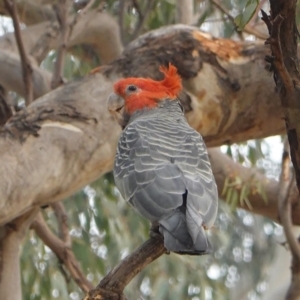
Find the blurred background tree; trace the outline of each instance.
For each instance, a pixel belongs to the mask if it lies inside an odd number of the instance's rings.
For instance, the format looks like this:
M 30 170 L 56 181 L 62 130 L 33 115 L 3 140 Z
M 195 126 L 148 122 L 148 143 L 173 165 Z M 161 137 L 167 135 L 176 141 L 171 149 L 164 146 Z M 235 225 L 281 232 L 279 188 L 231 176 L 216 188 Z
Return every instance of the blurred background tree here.
M 237 203 L 241 200 L 233 188 L 237 185 L 247 193 L 247 184 L 239 181 L 238 176 L 235 182 L 228 182 L 222 193 L 227 203 L 220 202 L 219 212 L 215 225 L 208 234 L 215 250 L 212 255 L 201 257 L 191 257 L 172 254 L 161 257 L 136 276 L 126 289 L 128 299 L 180 299 L 203 300 L 282 299 L 283 294 L 277 293 L 277 297 L 268 295 L 267 291 L 276 289 L 271 275 L 276 271 L 278 276 L 276 288 L 286 288 L 286 279 L 289 263 L 289 256 L 283 258 L 278 241 L 283 241 L 281 226 L 268 219 L 241 209 L 236 209 Z M 145 1 L 141 0 L 77 0 L 66 2 L 67 12 L 71 21 L 70 32 L 66 33 L 71 35 L 74 26 L 87 12 L 100 11 L 114 17 L 117 21 L 122 43 L 124 47 L 144 33 L 170 24 L 183 23 L 195 26 L 217 37 L 246 41 L 263 41 L 267 36 L 266 28 L 260 19 L 259 12 L 261 8 L 268 11 L 268 2 L 252 0 L 196 0 L 192 1 L 158 0 Z M 149 223 L 124 202 L 114 184 L 112 174 L 108 173 L 64 201 L 68 222 L 68 228 L 72 241 L 72 249 L 86 277 L 95 286 L 103 276 L 121 260 L 149 237 Z M 85 295 L 63 263 L 37 235 L 34 230 L 30 230 L 23 244 L 21 260 L 23 299 L 80 299 Z M 278 136 L 272 138 L 253 140 L 228 146 L 221 146 L 221 150 L 246 167 L 255 167 L 270 178 L 278 179 L 280 171 L 280 160 L 282 148 L 282 138 Z M 86 44 L 82 44 L 75 39 L 65 55 L 63 67 L 63 81 L 71 81 L 84 76 L 100 65 L 104 65 L 118 56 L 99 55 L 98 49 Z M 39 24 L 46 20 L 51 21 L 56 20 L 61 1 L 49 0 L 15 0 L 22 30 L 30 25 Z M 49 47 L 41 57 L 39 62 L 42 69 L 54 72 L 59 50 L 53 50 Z M 57 236 L 61 233 L 56 213 L 49 207 L 43 210 L 43 216 L 47 224 Z M 0 8 L 3 38 L 13 31 L 13 25 L 1 0 Z M 17 93 L 9 92 L 9 98 L 15 109 L 20 110 L 24 105 L 24 98 Z M 274 266 L 279 259 L 287 266 L 285 270 L 274 270 Z M 251 202 L 245 196 L 245 205 L 251 208 Z M 263 190 L 258 183 L 256 192 L 263 194 Z M 118 51 L 123 50 L 120 45 Z

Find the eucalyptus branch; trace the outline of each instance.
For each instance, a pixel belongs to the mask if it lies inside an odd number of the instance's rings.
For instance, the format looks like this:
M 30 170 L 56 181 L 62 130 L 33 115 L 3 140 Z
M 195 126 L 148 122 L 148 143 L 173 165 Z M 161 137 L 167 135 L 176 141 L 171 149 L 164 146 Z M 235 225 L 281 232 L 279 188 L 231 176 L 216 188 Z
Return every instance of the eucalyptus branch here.
M 141 32 L 146 21 L 150 13 L 156 5 L 157 4 L 157 0 L 155 0 L 147 1 L 146 7 L 143 13 L 141 11 L 136 1 L 137 0 L 133 0 L 133 3 L 136 8 L 139 15 L 139 19 L 137 24 L 132 35 L 131 39 L 133 40 L 137 38 Z
M 64 265 L 73 279 L 82 290 L 82 291 L 87 292 L 93 288 L 92 284 L 87 280 L 81 269 L 79 264 L 70 247 L 64 243 L 61 239 L 54 235 L 47 225 L 40 212 L 30 227 L 35 230 L 35 231 L 40 238 L 55 254 L 58 258 Z
M 23 79 L 25 87 L 26 93 L 26 105 L 29 105 L 33 100 L 33 78 L 32 80 L 33 73 L 31 64 L 26 53 L 26 52 L 22 39 L 21 31 L 20 26 L 19 19 L 16 7 L 14 0 L 4 0 L 4 4 L 12 19 L 14 27 L 15 36 L 21 60 L 22 68 Z
M 71 247 L 71 240 L 68 227 L 68 219 L 66 211 L 64 206 L 62 202 L 57 202 L 52 204 L 51 205 L 51 206 L 56 216 L 58 222 L 60 237 L 64 242 L 66 246 Z
M 79 17 L 80 17 L 86 14 L 90 8 L 91 8 L 95 1 L 93 0 L 87 0 L 85 4 L 80 10 L 80 12 L 77 12 L 69 26 L 69 30 L 67 40 L 69 40 L 73 32 L 73 30 L 78 21 Z
M 0 86 L 0 128 L 4 125 L 9 118 L 13 115 L 13 111 L 11 107 L 9 106 L 7 102 L 6 97 L 7 96 L 3 87 Z
M 266 44 L 270 45 L 272 56 L 268 56 L 267 59 L 272 65 L 274 72 L 274 80 L 280 95 L 281 104 L 281 108 L 284 114 L 286 126 L 286 130 L 290 147 L 291 159 L 293 163 L 298 190 L 300 193 L 300 154 L 299 150 L 300 136 L 299 100 L 300 94 L 298 87 L 300 82 L 299 64 L 297 54 L 297 40 L 298 30 L 296 24 L 296 0 L 270 0 L 270 4 L 271 8 L 269 16 L 262 11 L 263 19 L 267 26 L 270 37 L 266 40 Z M 282 163 L 282 173 L 280 181 L 279 206 L 280 219 L 283 225 L 288 243 L 290 247 L 292 255 L 292 265 L 291 269 L 292 275 L 292 281 L 285 299 L 288 300 L 295 300 L 300 298 L 300 249 L 298 240 L 293 236 L 291 216 L 292 212 L 291 205 L 291 198 L 290 194 L 293 180 L 290 175 L 290 160 L 286 142 Z M 299 192 L 297 198 L 297 203 L 299 203 Z
M 118 21 L 120 33 L 122 43 L 124 44 L 125 43 L 125 39 L 124 22 L 125 4 L 126 0 L 121 0 L 119 1 L 118 14 Z
M 56 61 L 54 67 L 53 76 L 51 86 L 53 90 L 63 83 L 63 70 L 64 62 L 66 51 L 66 46 L 67 40 L 69 33 L 69 27 L 67 23 L 68 10 L 68 6 L 67 4 L 68 0 L 62 0 L 57 3 L 60 3 L 55 6 L 55 9 L 58 22 L 60 26 L 60 41 L 59 46 L 57 52 Z
M 96 288 L 88 293 L 84 299 L 84 300 L 105 299 L 125 299 L 123 292 L 124 289 L 133 278 L 147 266 L 166 252 L 164 245 L 163 238 L 160 234 L 156 236 L 151 238 L 147 241 L 142 244 L 139 248 L 129 255 L 124 259 L 111 271 L 103 278 Z
M 272 65 L 274 70 L 274 80 L 280 95 L 281 104 L 286 123 L 286 128 L 288 139 L 290 144 L 291 156 L 294 168 L 298 190 L 300 193 L 300 154 L 299 150 L 300 138 L 300 120 L 298 111 L 300 92 L 298 86 L 300 86 L 300 80 L 299 63 L 297 55 L 297 38 L 298 32 L 296 24 L 296 0 L 270 0 L 271 12 L 270 17 L 262 10 L 262 19 L 266 24 L 269 31 L 270 37 L 266 40 L 266 44 L 270 45 L 272 56 L 268 56 L 267 59 Z

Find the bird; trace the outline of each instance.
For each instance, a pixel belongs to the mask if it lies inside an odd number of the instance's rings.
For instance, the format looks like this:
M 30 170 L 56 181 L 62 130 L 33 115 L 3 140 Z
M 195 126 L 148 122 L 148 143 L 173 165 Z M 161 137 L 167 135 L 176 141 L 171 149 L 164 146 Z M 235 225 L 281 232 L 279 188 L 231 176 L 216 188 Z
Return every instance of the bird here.
M 141 215 L 152 222 L 154 232 L 163 236 L 165 248 L 170 252 L 189 255 L 201 255 L 211 253 L 212 247 L 204 231 L 212 227 L 217 215 L 218 203 L 218 193 L 209 158 L 205 144 L 200 134 L 189 126 L 177 95 L 182 89 L 182 81 L 175 66 L 170 63 L 168 65 L 158 67 L 164 77 L 161 81 L 148 78 L 131 77 L 121 79 L 114 84 L 114 92 L 108 97 L 107 106 L 109 111 L 123 129 L 118 142 L 115 159 L 113 173 L 116 186 L 125 200 Z

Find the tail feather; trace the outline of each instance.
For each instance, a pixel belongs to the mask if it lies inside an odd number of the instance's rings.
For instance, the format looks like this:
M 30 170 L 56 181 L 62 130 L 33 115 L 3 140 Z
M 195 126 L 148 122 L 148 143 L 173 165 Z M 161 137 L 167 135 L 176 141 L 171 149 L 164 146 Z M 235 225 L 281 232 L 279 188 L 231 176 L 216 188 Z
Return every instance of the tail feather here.
M 192 239 L 187 227 L 186 218 L 184 213 L 180 210 L 176 210 L 172 215 L 165 219 L 159 221 L 159 229 L 160 233 L 164 236 L 164 245 L 169 251 L 174 252 L 180 254 L 197 255 L 201 255 L 211 253 L 211 246 L 209 242 L 206 237 L 205 233 L 202 227 L 199 228 L 199 232 L 196 238 Z

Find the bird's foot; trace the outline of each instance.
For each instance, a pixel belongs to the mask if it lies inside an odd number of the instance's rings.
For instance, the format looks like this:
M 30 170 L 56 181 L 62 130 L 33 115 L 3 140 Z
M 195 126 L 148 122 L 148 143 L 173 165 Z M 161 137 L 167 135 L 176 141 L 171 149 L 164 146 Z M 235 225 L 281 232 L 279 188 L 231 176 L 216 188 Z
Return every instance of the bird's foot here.
M 149 234 L 151 238 L 159 238 L 163 239 L 163 235 L 159 232 L 159 224 L 156 220 L 155 222 L 151 222 L 151 225 Z M 170 253 L 170 251 L 166 249 L 165 254 L 169 255 Z
M 152 222 L 151 221 L 151 225 L 149 234 L 151 238 L 155 238 L 162 235 L 160 234 L 159 229 L 159 223 L 156 221 Z

